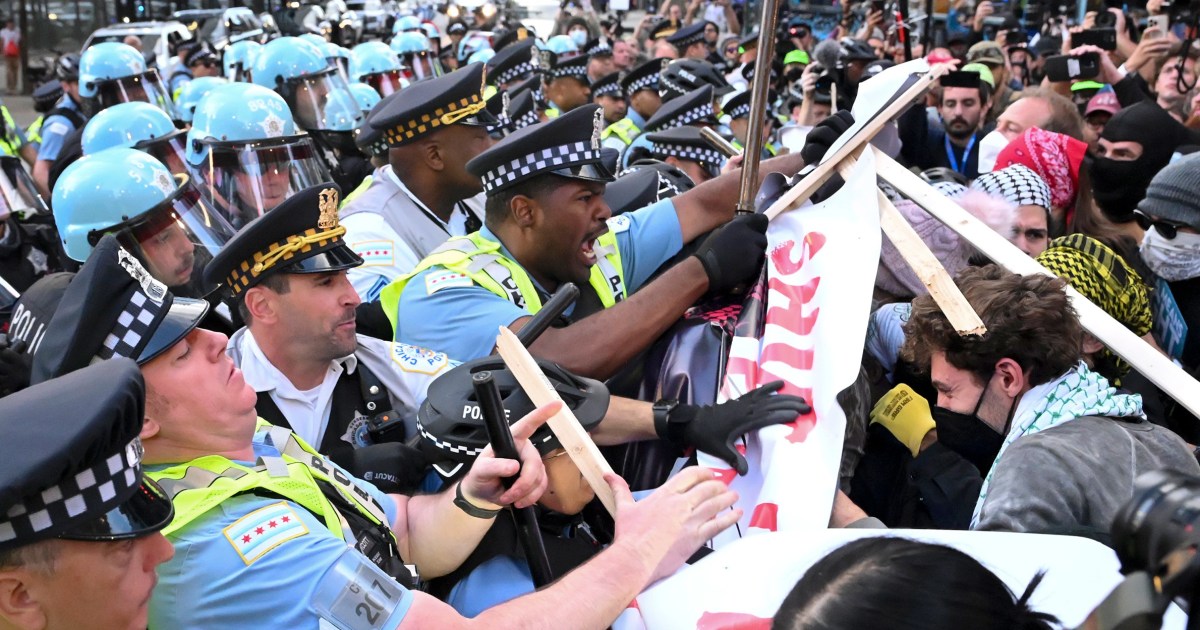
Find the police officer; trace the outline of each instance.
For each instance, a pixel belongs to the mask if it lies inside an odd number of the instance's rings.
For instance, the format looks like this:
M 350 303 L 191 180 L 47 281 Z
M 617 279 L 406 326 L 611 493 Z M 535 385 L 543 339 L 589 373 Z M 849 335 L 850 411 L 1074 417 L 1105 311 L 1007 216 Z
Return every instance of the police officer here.
M 433 578 L 456 569 L 484 535 L 503 505 L 532 506 L 545 488 L 544 468 L 528 438 L 558 407 L 548 405 L 512 427 L 521 461 L 497 459 L 485 448 L 462 480 L 439 494 L 416 497 L 386 495 L 367 482 L 349 476 L 289 431 L 256 420 L 254 393 L 225 352 L 225 337 L 194 327 L 194 320 L 161 317 L 156 310 L 136 342 L 114 344 L 115 354 L 143 354 L 144 338 L 158 339 L 161 327 L 188 332 L 140 366 L 147 386 L 146 422 L 141 435 L 151 473 L 175 502 L 177 514 L 165 532 L 179 553 L 158 571 L 159 582 L 150 601 L 149 627 L 242 627 L 276 624 L 287 627 L 444 627 L 464 620 L 443 604 L 403 586 L 412 583 L 412 573 L 399 562 L 413 563 Z M 707 471 L 684 472 L 650 497 L 635 504 L 622 480 L 609 478 L 618 499 L 618 537 L 608 551 L 536 596 L 502 605 L 478 618 L 476 624 L 557 628 L 554 611 L 565 607 L 579 611 L 574 619 L 585 626 L 609 625 L 644 586 L 674 571 L 701 543 L 735 522 L 741 512 L 727 509 L 735 498 Z M 111 260 L 121 253 L 106 239 L 63 298 L 66 317 L 57 318 L 45 344 L 56 349 L 52 373 L 66 373 L 90 364 L 106 350 L 105 339 L 130 340 L 120 315 L 130 306 L 160 308 L 174 299 L 165 291 L 145 292 L 131 271 Z M 88 284 L 122 282 L 123 286 L 76 288 L 86 278 Z M 519 473 L 519 479 L 506 491 L 499 479 Z M 603 578 L 621 574 L 619 582 Z
M 390 148 L 388 154 L 389 164 L 375 171 L 371 186 L 345 207 L 342 214 L 350 248 L 366 262 L 349 273 L 350 281 L 364 301 L 375 301 L 384 286 L 414 268 L 416 264 L 450 237 L 464 235 L 480 228 L 483 204 L 469 200 L 483 191 L 479 179 L 466 171 L 465 164 L 492 144 L 486 125 L 494 122 L 483 98 L 483 64 L 472 64 L 447 75 L 414 84 L 395 95 L 370 116 L 369 126 L 383 131 Z
M 204 274 L 213 282 L 229 286 L 231 307 L 238 309 L 246 326 L 231 337 L 228 352 L 258 396 L 258 415 L 277 426 L 287 427 L 336 462 L 350 466 L 350 450 L 368 445 L 402 441 L 415 434 L 415 411 L 430 382 L 451 364 L 445 355 L 355 334 L 355 308 L 360 302 L 345 272 L 364 261 L 346 246 L 338 219 L 339 190 L 331 183 L 298 192 L 270 213 L 244 227 L 209 264 Z M 288 243 L 304 243 L 298 250 Z
M 114 105 L 92 117 L 85 126 L 81 138 L 81 147 L 84 155 L 91 155 L 113 147 L 133 148 L 155 157 L 175 175 L 191 175 L 191 170 L 187 161 L 184 145 L 186 136 L 185 130 L 176 128 L 171 118 L 160 109 L 144 102 L 132 102 Z M 184 90 L 188 89 L 198 79 L 188 83 Z
M 648 283 L 649 278 L 687 242 L 730 221 L 739 185 L 735 174 L 606 223 L 611 213 L 603 198 L 605 183 L 613 180 L 611 160 L 600 149 L 599 109 L 592 104 L 561 118 L 527 128 L 502 140 L 468 164 L 468 169 L 483 180 L 488 199 L 485 227 L 480 232 L 448 241 L 407 276 L 388 286 L 380 297 L 386 314 L 393 319 L 397 340 L 434 349 L 467 361 L 491 353 L 498 325 L 519 329 L 561 283 L 569 281 L 584 287 L 584 295 L 568 317 L 574 323 L 545 331 L 533 346 L 534 352 L 586 377 L 608 378 L 667 329 L 705 292 L 723 293 L 756 272 L 765 244 L 766 220 L 760 214 L 738 219 L 706 240 L 695 253 Z M 803 164 L 799 156 L 786 156 L 762 169 L 794 173 Z
M 686 125 L 647 135 L 651 145 L 650 153 L 653 158 L 665 162 L 682 170 L 697 185 L 719 176 L 722 168 L 726 162 L 724 155 L 714 149 L 704 138 L 699 128 Z
M 714 87 L 708 85 L 704 85 L 667 102 L 647 121 L 643 133 L 631 143 L 621 158 L 624 167 L 648 156 L 652 145 L 647 135 L 685 125 L 715 127 L 717 123 L 713 106 Z
M 659 74 L 667 62 L 661 59 L 653 59 L 634 68 L 621 78 L 620 84 L 628 98 L 628 105 L 625 117 L 605 128 L 602 134 L 603 147 L 623 152 L 642 131 L 648 119 L 655 114 L 662 104 L 658 91 Z
M 104 234 L 111 233 L 142 263 L 152 276 L 182 295 L 203 298 L 217 287 L 203 283 L 202 272 L 204 265 L 235 232 L 204 199 L 186 176 L 174 177 L 161 162 L 146 153 L 131 148 L 115 147 L 84 157 L 66 169 L 54 191 L 55 219 L 67 256 L 79 262 L 87 260 L 96 244 Z
M 679 52 L 680 58 L 703 61 L 707 59 L 710 50 L 705 35 L 705 28 L 709 23 L 703 20 L 698 20 L 666 37 L 666 41 L 672 44 Z
M 206 43 L 199 41 L 193 41 L 180 45 L 178 52 L 180 62 L 178 67 L 168 79 L 168 87 L 174 101 L 178 101 L 183 88 L 195 78 L 220 76 L 222 70 L 218 59 Z
M 145 386 L 136 366 L 128 358 L 94 366 L 0 399 L 0 628 L 143 628 L 147 626 L 148 602 L 155 583 L 155 568 L 173 556 L 172 546 L 159 531 L 172 520 L 172 503 L 156 484 L 143 476 L 142 449 L 138 436 L 143 424 Z M 30 419 L 53 419 L 52 440 L 45 426 Z
M 545 95 L 549 105 L 546 114 L 550 119 L 591 102 L 590 81 L 587 74 L 588 60 L 586 55 L 576 54 L 572 56 L 559 55 L 544 49 L 541 53 L 541 65 L 545 78 Z
M 732 144 L 739 149 L 744 148 L 749 131 L 748 127 L 750 111 L 751 92 L 747 89 L 731 94 L 726 98 L 722 107 L 722 113 L 730 118 L 728 126 L 734 137 Z M 766 159 L 777 155 L 777 150 L 771 142 L 765 141 L 762 150 L 762 158 Z M 763 127 L 761 132 L 765 140 L 771 136 L 771 123 L 769 118 L 764 117 Z M 770 103 L 775 101 L 775 93 L 770 91 L 766 102 Z
M 32 175 L 40 193 L 48 198 L 50 194 L 50 173 L 51 167 L 58 157 L 67 136 L 77 129 L 81 129 L 86 121 L 79 95 L 79 55 L 71 53 L 60 56 L 55 64 L 55 73 L 63 93 L 56 104 L 46 115 L 40 132 L 41 140 L 36 161 L 33 166 Z
M 594 102 L 602 107 L 605 128 L 625 118 L 627 106 L 624 92 L 619 81 L 619 73 L 614 72 L 599 79 L 592 84 L 592 97 Z
M 497 45 L 496 54 L 486 63 L 486 73 L 488 84 L 500 90 L 506 90 L 536 74 L 540 68 L 541 60 L 535 39 L 527 38 L 507 46 L 502 49 Z

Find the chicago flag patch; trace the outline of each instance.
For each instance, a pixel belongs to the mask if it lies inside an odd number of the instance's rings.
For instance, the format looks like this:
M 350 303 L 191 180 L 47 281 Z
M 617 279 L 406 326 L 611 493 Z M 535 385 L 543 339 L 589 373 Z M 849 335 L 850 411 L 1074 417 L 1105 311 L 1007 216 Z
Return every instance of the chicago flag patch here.
M 309 530 L 286 502 L 282 501 L 254 511 L 242 517 L 222 531 L 246 565 L 250 565 L 271 550 L 285 542 L 307 534 Z

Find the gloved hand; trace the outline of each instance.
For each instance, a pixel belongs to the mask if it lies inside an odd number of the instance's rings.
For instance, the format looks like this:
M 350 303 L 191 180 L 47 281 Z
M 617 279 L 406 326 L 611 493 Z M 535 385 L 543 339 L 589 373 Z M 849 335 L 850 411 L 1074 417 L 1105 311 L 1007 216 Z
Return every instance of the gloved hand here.
M 826 118 L 816 125 L 808 134 L 800 153 L 805 165 L 815 165 L 821 161 L 829 149 L 844 132 L 854 124 L 854 119 L 848 110 L 841 110 Z
M 26 345 L 24 341 L 19 340 L 14 343 L 0 348 L 0 396 L 7 395 L 23 389 L 29 386 L 33 356 L 24 352 Z
M 882 396 L 871 411 L 871 424 L 881 424 L 900 442 L 908 448 L 914 458 L 919 454 L 922 441 L 927 433 L 935 427 L 928 401 L 923 397 L 917 394 L 907 384 L 900 384 Z
M 734 446 L 735 440 L 743 434 L 768 426 L 790 422 L 812 410 L 803 398 L 790 395 L 775 395 L 783 386 L 783 381 L 775 381 L 751 391 L 739 398 L 715 405 L 678 405 L 670 413 L 667 419 L 666 435 L 662 437 L 681 447 L 691 447 L 720 458 L 733 466 L 739 475 L 747 474 L 748 465 L 744 457 Z
M 709 294 L 724 294 L 741 284 L 753 279 L 759 272 L 767 244 L 766 230 L 770 220 L 763 214 L 745 214 L 737 216 L 725 225 L 712 232 L 701 244 L 693 255 L 699 259 L 709 279 Z
M 345 468 L 355 476 L 372 483 L 382 492 L 411 495 L 419 489 L 428 466 L 428 461 L 420 450 L 398 442 L 388 442 L 355 449 L 351 451 Z

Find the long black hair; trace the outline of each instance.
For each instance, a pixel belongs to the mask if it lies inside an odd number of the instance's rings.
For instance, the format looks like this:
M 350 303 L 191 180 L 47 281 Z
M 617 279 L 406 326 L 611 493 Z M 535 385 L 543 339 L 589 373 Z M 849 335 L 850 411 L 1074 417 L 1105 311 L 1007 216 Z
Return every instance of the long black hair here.
M 865 628 L 888 628 L 892 630 L 930 630 L 968 628 L 979 630 L 1049 630 L 1058 624 L 1056 617 L 1030 610 L 1026 603 L 1044 574 L 1037 574 L 1019 598 L 993 573 L 972 557 L 954 548 L 894 537 L 871 537 L 851 542 L 833 551 L 810 568 L 787 596 L 773 620 L 772 630 L 855 630 Z

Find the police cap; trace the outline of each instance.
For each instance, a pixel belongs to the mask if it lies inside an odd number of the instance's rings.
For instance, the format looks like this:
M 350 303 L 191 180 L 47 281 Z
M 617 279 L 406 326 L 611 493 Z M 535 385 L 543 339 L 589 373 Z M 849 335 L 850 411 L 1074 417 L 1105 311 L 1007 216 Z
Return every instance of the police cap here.
M 484 68 L 482 63 L 474 63 L 445 75 L 413 84 L 397 92 L 398 96 L 371 116 L 371 125 L 383 131 L 389 146 L 402 146 L 426 135 L 444 126 L 455 124 L 483 126 L 493 122 L 485 111 L 486 104 L 483 96 L 484 82 Z

